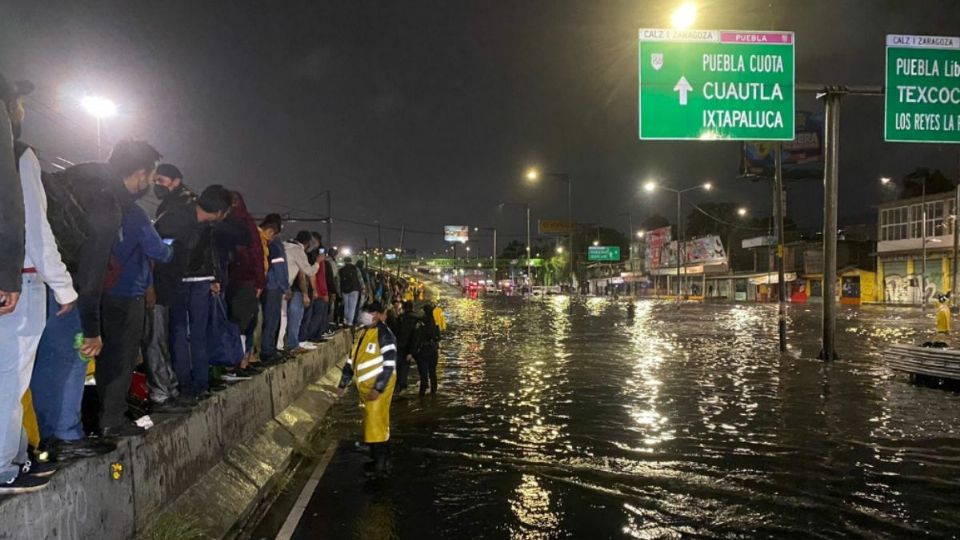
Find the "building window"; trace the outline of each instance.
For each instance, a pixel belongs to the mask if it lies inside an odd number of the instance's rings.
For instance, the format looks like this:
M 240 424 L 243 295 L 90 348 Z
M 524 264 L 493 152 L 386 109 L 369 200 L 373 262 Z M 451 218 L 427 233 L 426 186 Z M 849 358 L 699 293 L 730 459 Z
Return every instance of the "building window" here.
M 880 213 L 880 241 L 891 241 L 909 239 L 918 239 L 922 237 L 923 217 L 920 203 L 911 205 L 893 208 L 882 209 Z M 927 201 L 926 232 L 927 237 L 951 235 L 953 204 L 952 200 Z

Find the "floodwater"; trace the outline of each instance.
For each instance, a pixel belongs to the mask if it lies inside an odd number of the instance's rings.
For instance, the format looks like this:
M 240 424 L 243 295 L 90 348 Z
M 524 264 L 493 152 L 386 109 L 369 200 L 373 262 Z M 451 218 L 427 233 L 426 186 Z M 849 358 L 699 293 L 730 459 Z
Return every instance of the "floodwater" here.
M 930 312 L 925 320 L 917 309 L 841 308 L 838 329 L 839 361 L 827 364 L 815 359 L 819 348 L 819 306 L 790 308 L 790 351 L 781 356 L 776 349 L 776 305 L 677 305 L 638 300 L 635 316 L 628 321 L 624 302 L 599 298 L 575 300 L 571 314 L 566 296 L 536 300 L 512 298 L 449 301 L 445 307 L 453 328 L 443 346 L 441 393 L 434 399 L 408 395 L 393 404 L 394 471 L 388 480 L 366 480 L 361 472 L 364 456 L 352 450 L 359 433 L 360 415 L 352 392 L 334 408 L 330 432 L 340 444 L 299 525 L 294 538 L 504 538 L 508 539 L 733 537 L 871 538 L 948 537 L 960 533 L 960 392 L 920 385 L 883 367 L 879 355 L 888 343 L 921 341 L 935 327 Z

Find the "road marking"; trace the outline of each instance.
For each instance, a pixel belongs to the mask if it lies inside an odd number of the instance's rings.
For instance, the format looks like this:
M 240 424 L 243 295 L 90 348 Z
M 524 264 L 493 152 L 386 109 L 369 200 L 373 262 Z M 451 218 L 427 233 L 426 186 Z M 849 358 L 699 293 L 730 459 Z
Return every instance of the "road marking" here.
M 329 464 L 335 452 L 338 443 L 334 441 L 330 445 L 315 468 L 306 484 L 300 494 L 282 528 L 275 538 L 278 540 L 287 540 L 291 539 L 322 476 L 326 468 Z

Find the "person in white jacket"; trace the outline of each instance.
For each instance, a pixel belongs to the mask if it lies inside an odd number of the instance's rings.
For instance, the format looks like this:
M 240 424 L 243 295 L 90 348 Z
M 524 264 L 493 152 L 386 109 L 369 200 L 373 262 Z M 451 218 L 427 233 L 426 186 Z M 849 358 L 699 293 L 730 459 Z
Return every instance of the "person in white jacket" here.
M 46 215 L 47 203 L 41 180 L 41 168 L 35 152 L 17 140 L 14 151 L 20 156 L 18 163 L 25 210 L 25 255 L 22 268 L 22 288 L 20 300 L 13 313 L 0 317 L 0 386 L 0 494 L 35 491 L 45 486 L 52 471 L 53 464 L 32 464 L 27 453 L 27 439 L 23 424 L 23 411 L 21 400 L 29 386 L 37 349 L 47 317 L 47 285 L 52 291 L 60 307 L 58 315 L 65 315 L 72 311 L 78 296 L 74 289 L 70 275 L 62 261 Z M 3 103 L 10 115 L 14 136 L 18 138 L 24 115 L 21 96 L 29 92 L 30 87 L 18 82 L 18 92 L 4 96 Z

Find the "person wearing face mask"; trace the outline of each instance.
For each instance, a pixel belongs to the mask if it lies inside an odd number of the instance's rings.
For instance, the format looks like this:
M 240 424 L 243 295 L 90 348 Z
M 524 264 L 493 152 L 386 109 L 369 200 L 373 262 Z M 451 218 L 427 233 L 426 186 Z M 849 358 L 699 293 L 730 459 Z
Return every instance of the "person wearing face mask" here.
M 169 163 L 163 163 L 158 166 L 155 177 L 154 194 L 160 202 L 156 212 L 156 218 L 173 209 L 196 201 L 197 195 L 183 183 L 183 176 L 178 167 Z
M 362 328 L 357 334 L 343 369 L 337 392 L 341 397 L 350 383 L 354 378 L 363 410 L 363 440 L 370 447 L 372 462 L 365 467 L 368 472 L 375 474 L 386 473 L 390 432 L 390 408 L 397 377 L 395 373 L 397 357 L 396 339 L 385 323 L 384 310 L 378 301 L 365 306 L 359 314 L 358 321 Z
M 124 214 L 136 200 L 151 188 L 160 153 L 146 141 L 122 140 L 115 145 L 106 163 L 85 163 L 74 166 L 58 174 L 70 188 L 79 208 L 84 209 L 82 215 L 84 238 L 76 252 L 65 261 L 78 294 L 77 309 L 61 316 L 53 316 L 63 309 L 62 299 L 49 294 L 48 307 L 49 317 L 40 342 L 30 387 L 42 441 L 52 455 L 60 459 L 94 455 L 113 449 L 101 441 L 86 439 L 81 420 L 81 405 L 87 365 L 81 358 L 94 358 L 100 355 L 102 347 L 102 295 L 113 245 L 117 240 Z M 79 334 L 79 350 L 74 346 Z

